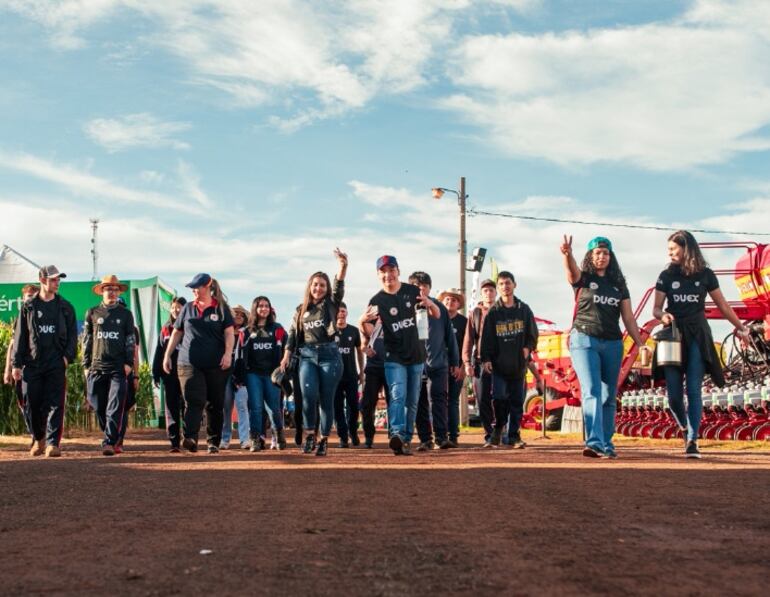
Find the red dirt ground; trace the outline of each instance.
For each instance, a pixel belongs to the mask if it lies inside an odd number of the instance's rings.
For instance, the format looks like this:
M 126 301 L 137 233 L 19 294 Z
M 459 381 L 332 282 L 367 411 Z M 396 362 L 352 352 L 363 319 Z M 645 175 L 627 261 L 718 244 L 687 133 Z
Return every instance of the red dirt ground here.
M 703 461 L 684 461 L 680 448 L 662 444 L 645 447 L 620 442 L 618 461 L 583 459 L 574 440 L 541 440 L 530 436 L 527 450 L 481 450 L 479 435 L 466 435 L 462 449 L 395 458 L 380 443 L 374 451 L 332 449 L 324 460 L 297 451 L 250 453 L 232 449 L 215 456 L 167 454 L 161 432 L 133 432 L 124 454 L 109 459 L 99 454 L 96 435 L 66 440 L 62 459 L 30 458 L 21 440 L 0 439 L 0 595 L 163 595 L 201 593 L 220 595 L 268 594 L 425 595 L 657 594 L 670 595 L 767 595 L 770 560 L 770 516 L 767 508 L 770 483 L 770 452 L 763 450 L 706 450 Z

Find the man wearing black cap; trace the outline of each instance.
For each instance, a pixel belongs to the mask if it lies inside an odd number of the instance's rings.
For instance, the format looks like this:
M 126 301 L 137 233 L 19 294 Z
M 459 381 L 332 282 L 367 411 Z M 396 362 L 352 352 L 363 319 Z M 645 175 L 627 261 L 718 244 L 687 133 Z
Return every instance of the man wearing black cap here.
M 489 310 L 495 302 L 497 294 L 496 283 L 490 279 L 485 279 L 480 285 L 481 301 L 469 314 L 462 350 L 462 358 L 467 375 L 473 377 L 473 391 L 480 419 L 485 432 L 485 442 L 489 440 L 494 426 L 494 412 L 492 406 L 492 381 L 491 374 L 484 371 L 481 366 L 480 344 L 484 321 Z
M 410 443 L 413 435 L 422 373 L 425 359 L 424 342 L 419 339 L 416 320 L 416 307 L 420 305 L 426 309 L 431 317 L 438 318 L 440 314 L 439 309 L 433 301 L 416 286 L 400 282 L 398 262 L 394 256 L 384 255 L 377 260 L 376 269 L 383 289 L 370 300 L 364 319 L 370 321 L 379 318 L 382 323 L 385 348 L 385 375 L 390 391 L 390 401 L 388 407 L 388 416 L 390 439 L 389 446 L 396 455 L 407 455 L 411 453 Z
M 498 274 L 497 287 L 500 297 L 490 309 L 484 322 L 481 340 L 481 357 L 485 371 L 492 374 L 492 400 L 495 413 L 495 425 L 486 447 L 499 447 L 503 428 L 511 414 L 509 431 L 510 445 L 515 448 L 524 448 L 525 444 L 522 440 L 519 432 L 523 409 L 526 370 L 530 353 L 537 348 L 538 330 L 534 316 L 529 306 L 513 295 L 516 287 L 514 276 L 509 272 L 503 271 Z
M 30 451 L 33 456 L 45 453 L 48 458 L 62 455 L 59 446 L 63 430 L 66 366 L 76 358 L 77 328 L 75 312 L 71 304 L 58 295 L 60 279 L 67 276 L 52 265 L 42 267 L 39 272 L 40 290 L 36 297 L 22 305 L 15 329 L 12 360 L 13 365 L 12 374 L 16 381 L 24 380 L 27 385 L 27 398 L 34 445 Z

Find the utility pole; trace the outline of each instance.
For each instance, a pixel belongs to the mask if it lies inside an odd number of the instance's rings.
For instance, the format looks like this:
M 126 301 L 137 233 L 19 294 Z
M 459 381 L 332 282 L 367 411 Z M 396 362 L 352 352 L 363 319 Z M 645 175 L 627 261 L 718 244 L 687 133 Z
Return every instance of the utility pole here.
M 463 304 L 462 313 L 467 315 L 467 308 L 465 303 L 467 303 L 466 288 L 466 256 L 467 252 L 466 233 L 466 201 L 465 178 L 461 176 L 458 197 L 458 201 L 460 209 L 460 240 L 459 244 L 460 262 L 460 288 L 463 299 Z
M 95 281 L 98 279 L 98 268 L 97 266 L 98 262 L 97 241 L 97 232 L 99 223 L 99 219 L 93 218 L 89 220 L 91 224 L 92 232 L 91 242 L 92 246 L 91 250 L 92 260 L 92 280 Z

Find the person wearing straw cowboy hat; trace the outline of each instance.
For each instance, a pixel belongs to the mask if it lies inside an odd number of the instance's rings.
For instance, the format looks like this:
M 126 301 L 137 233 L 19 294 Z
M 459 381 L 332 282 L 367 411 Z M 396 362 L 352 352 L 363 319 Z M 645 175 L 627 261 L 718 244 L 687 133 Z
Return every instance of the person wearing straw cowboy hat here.
M 465 378 L 465 372 L 462 365 L 449 372 L 448 412 L 448 440 L 444 445 L 448 448 L 458 448 L 460 417 L 460 396 Z M 459 312 L 465 306 L 465 299 L 460 289 L 451 288 L 440 292 L 437 298 L 447 309 L 451 326 L 457 342 L 458 349 L 462 349 L 467 325 L 467 318 Z
M 114 455 L 120 439 L 127 394 L 127 378 L 134 368 L 136 339 L 133 314 L 117 299 L 128 287 L 113 274 L 105 277 L 91 288 L 94 293 L 102 297 L 101 303 L 87 311 L 84 324 L 83 349 L 83 364 L 86 376 L 88 401 L 95 410 L 98 423 L 104 434 L 102 453 L 106 456 Z

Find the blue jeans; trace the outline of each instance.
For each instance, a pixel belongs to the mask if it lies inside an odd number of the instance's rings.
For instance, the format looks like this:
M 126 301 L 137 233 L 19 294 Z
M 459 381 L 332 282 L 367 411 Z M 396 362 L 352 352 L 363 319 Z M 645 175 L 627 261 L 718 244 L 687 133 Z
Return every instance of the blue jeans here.
M 233 384 L 232 378 L 229 378 L 226 385 L 225 389 L 223 411 L 223 424 L 221 438 L 222 443 L 230 443 L 232 436 L 232 411 L 234 405 L 236 410 L 238 419 L 238 437 L 241 444 L 244 444 L 249 438 L 249 430 L 250 422 L 249 417 L 247 392 L 246 388 L 242 386 L 236 389 Z
M 686 371 L 684 371 L 687 399 L 687 406 L 685 411 L 683 385 L 683 372 L 680 367 L 670 366 L 663 366 L 670 409 L 680 427 L 687 428 L 687 441 L 697 441 L 702 413 L 702 381 L 705 374 L 705 367 L 699 346 L 696 342 L 692 342 L 682 349 L 686 350 Z
M 403 441 L 410 442 L 413 436 L 419 398 L 423 368 L 423 363 L 411 365 L 404 365 L 393 362 L 385 362 L 385 376 L 390 395 L 390 401 L 388 405 L 388 420 L 389 432 L 391 436 L 399 435 Z
M 245 377 L 248 399 L 249 422 L 251 438 L 256 439 L 262 434 L 264 427 L 264 407 L 266 406 L 272 429 L 275 431 L 283 429 L 283 415 L 281 405 L 280 389 L 271 381 L 270 376 L 247 372 Z
M 317 421 L 318 406 L 320 402 L 320 433 L 322 437 L 329 437 L 334 419 L 334 400 L 337 387 L 343 372 L 343 364 L 336 342 L 301 346 L 299 350 L 300 355 L 299 376 L 302 394 L 303 427 L 308 432 L 315 432 Z
M 523 405 L 526 382 L 524 378 L 514 379 L 492 373 L 492 402 L 495 418 L 494 428 L 501 431 L 508 423 L 508 438 L 513 439 L 518 439 L 520 435 L 520 426 L 523 413 Z
M 580 384 L 586 442 L 586 446 L 600 452 L 614 452 L 612 440 L 615 430 L 616 400 L 617 382 L 622 360 L 623 350 L 622 340 L 606 340 L 588 335 L 573 329 L 570 335 L 570 350 L 572 362 Z

